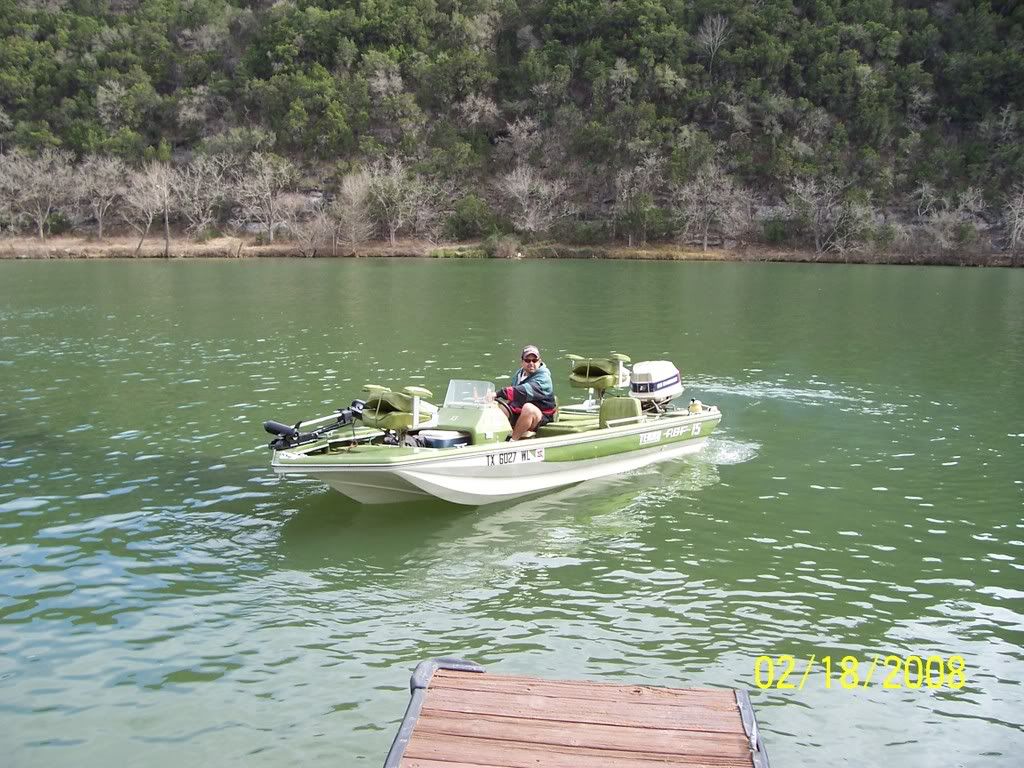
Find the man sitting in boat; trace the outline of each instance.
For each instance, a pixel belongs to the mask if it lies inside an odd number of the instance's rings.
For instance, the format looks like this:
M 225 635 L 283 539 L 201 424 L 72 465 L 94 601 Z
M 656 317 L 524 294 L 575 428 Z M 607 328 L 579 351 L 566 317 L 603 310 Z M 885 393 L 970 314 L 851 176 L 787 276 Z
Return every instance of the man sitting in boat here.
M 511 385 L 497 390 L 495 395 L 498 404 L 506 414 L 513 429 L 510 440 L 519 440 L 527 433 L 535 430 L 552 420 L 556 409 L 552 380 L 549 370 L 542 361 L 538 347 L 534 345 L 526 345 L 521 352 L 522 367 L 512 376 Z

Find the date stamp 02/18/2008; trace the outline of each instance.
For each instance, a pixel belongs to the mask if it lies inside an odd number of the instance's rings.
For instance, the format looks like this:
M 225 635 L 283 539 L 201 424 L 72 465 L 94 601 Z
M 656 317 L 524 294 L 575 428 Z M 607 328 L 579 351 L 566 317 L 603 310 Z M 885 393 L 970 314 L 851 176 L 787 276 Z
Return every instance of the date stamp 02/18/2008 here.
M 803 690 L 815 668 L 824 673 L 823 688 L 828 689 L 836 688 L 844 690 L 865 689 L 873 686 L 891 690 L 942 689 L 959 690 L 967 684 L 967 667 L 963 656 L 875 655 L 868 660 L 849 655 L 839 657 L 828 655 L 818 656 L 813 654 L 805 659 L 786 654 L 773 657 L 765 655 L 756 657 L 753 673 L 753 683 L 758 689 Z

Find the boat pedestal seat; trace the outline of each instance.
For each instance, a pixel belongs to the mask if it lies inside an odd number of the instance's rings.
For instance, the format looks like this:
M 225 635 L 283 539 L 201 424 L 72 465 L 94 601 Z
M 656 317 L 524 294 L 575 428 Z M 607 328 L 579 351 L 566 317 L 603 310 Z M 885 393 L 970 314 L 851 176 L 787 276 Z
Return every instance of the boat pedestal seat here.
M 424 425 L 436 416 L 437 406 L 421 399 L 418 406 L 418 420 L 414 418 L 414 397 L 430 396 L 430 391 L 417 387 L 408 387 L 402 392 L 395 392 L 385 388 L 370 385 L 364 388 L 372 393 L 365 403 L 362 413 L 362 421 L 365 426 L 382 430 L 402 432 Z
M 592 389 L 600 392 L 617 386 L 619 382 L 619 370 L 624 362 L 629 362 L 629 358 L 624 355 L 613 354 L 606 358 L 586 358 L 576 355 L 568 355 L 572 365 L 569 378 L 572 388 Z
M 583 359 L 574 362 L 569 377 L 570 383 L 573 388 L 605 390 L 614 387 L 617 381 L 616 368 L 616 362 L 606 359 Z
M 608 397 L 601 402 L 599 413 L 599 428 L 623 426 L 637 423 L 643 418 L 641 401 L 632 397 Z

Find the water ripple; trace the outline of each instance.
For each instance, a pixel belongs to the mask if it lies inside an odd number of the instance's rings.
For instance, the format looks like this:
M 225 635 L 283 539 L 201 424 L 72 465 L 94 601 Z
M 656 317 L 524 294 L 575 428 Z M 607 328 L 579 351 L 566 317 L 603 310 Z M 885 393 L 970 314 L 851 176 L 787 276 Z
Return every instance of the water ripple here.
M 754 690 L 755 705 L 774 757 L 782 763 L 1015 764 L 1022 738 L 1022 493 L 1020 368 L 963 364 L 982 334 L 958 341 L 958 325 L 943 326 L 928 355 L 893 355 L 888 366 L 870 367 L 842 343 L 795 345 L 739 328 L 722 345 L 701 346 L 701 370 L 687 376 L 688 393 L 723 406 L 723 425 L 698 456 L 512 503 L 470 510 L 436 504 L 363 509 L 311 480 L 282 480 L 268 472 L 259 421 L 273 416 L 288 422 L 349 403 L 366 381 L 442 388 L 449 376 L 504 377 L 512 361 L 494 351 L 522 343 L 483 319 L 505 315 L 507 283 L 489 293 L 487 273 L 465 293 L 466 314 L 432 312 L 417 293 L 406 302 L 422 323 L 380 313 L 380 298 L 351 287 L 371 276 L 377 286 L 396 278 L 392 264 L 212 264 L 202 280 L 185 279 L 177 264 L 86 265 L 73 286 L 48 273 L 45 292 L 0 290 L 5 398 L 0 405 L 0 672 L 7 758 L 15 765 L 94 765 L 140 753 L 153 765 L 219 760 L 257 765 L 380 761 L 407 700 L 407 671 L 420 658 L 454 653 L 475 658 L 501 672 L 663 684 L 753 687 L 754 660 L 761 655 L 964 655 L 969 679 L 963 691 L 826 690 L 820 673 L 800 692 Z M 575 351 L 649 344 L 644 357 L 685 360 L 695 339 L 721 335 L 720 314 L 708 326 L 680 331 L 676 316 L 652 342 L 634 329 L 575 332 L 572 313 L 552 317 Z M 283 273 L 305 306 L 321 308 L 317 325 L 291 301 L 256 300 L 269 278 L 255 266 Z M 692 296 L 697 282 L 642 278 L 646 264 L 615 288 Z M 958 290 L 944 295 L 942 311 L 954 311 L 973 275 L 958 275 Z M 120 277 L 137 268 L 146 276 L 125 290 Z M 891 333 L 867 345 L 883 356 Z M 968 328 L 991 313 L 963 314 Z M 515 265 L 516 269 L 562 269 L 566 265 Z M 925 375 L 925 357 L 944 373 Z

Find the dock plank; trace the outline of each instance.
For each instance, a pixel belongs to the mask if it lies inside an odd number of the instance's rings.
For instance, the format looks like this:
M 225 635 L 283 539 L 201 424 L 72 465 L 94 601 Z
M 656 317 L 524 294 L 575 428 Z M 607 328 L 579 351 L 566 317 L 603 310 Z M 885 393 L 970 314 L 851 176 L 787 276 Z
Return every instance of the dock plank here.
M 684 732 L 674 730 L 614 725 L 597 725 L 578 722 L 525 720 L 509 717 L 483 716 L 466 717 L 448 714 L 426 713 L 421 716 L 416 730 L 424 734 L 439 734 L 553 745 L 567 747 L 586 746 L 601 749 L 631 750 L 667 754 L 679 754 L 742 758 L 749 753 L 749 741 L 744 734 L 709 733 L 700 731 Z
M 518 741 L 507 742 L 488 738 L 471 738 L 441 734 L 421 735 L 415 731 L 406 750 L 402 766 L 407 768 L 406 760 L 418 759 L 457 762 L 474 761 L 478 763 L 505 768 L 602 768 L 667 768 L 675 766 L 682 768 L 750 768 L 752 761 L 748 755 L 743 758 L 684 755 L 671 755 L 647 752 L 599 749 L 588 747 L 566 747 L 530 744 Z
M 453 762 L 448 760 L 439 760 L 416 758 L 404 759 L 401 764 L 402 768 L 517 768 L 506 764 L 502 764 Z M 730 764 L 715 763 L 687 763 L 684 768 L 738 768 Z M 643 768 L 661 768 L 666 763 L 656 762 L 646 762 Z M 600 768 L 620 768 L 620 763 L 604 762 L 600 764 Z M 529 768 L 547 768 L 547 762 L 533 763 Z M 744 763 L 739 768 L 749 768 L 750 763 Z
M 504 763 L 500 765 L 495 764 L 454 762 L 447 760 L 439 760 L 416 758 L 403 760 L 401 764 L 402 768 L 517 768 Z M 684 768 L 737 768 L 735 764 L 711 763 L 686 763 Z M 620 768 L 620 763 L 606 761 L 600 764 L 600 768 Z M 648 762 L 644 762 L 644 768 L 660 768 L 666 764 L 662 762 Z M 547 762 L 533 763 L 529 768 L 547 768 Z M 740 768 L 749 768 L 750 762 L 740 764 Z
M 430 688 L 448 688 L 461 690 L 495 691 L 516 694 L 550 695 L 565 698 L 596 699 L 672 705 L 710 707 L 732 711 L 736 708 L 735 694 L 732 690 L 712 689 L 672 689 L 653 686 L 612 684 L 599 682 L 539 680 L 535 678 L 476 674 L 471 675 L 439 670 L 431 681 Z
M 622 703 L 613 701 L 569 699 L 547 696 L 525 695 L 467 690 L 429 689 L 423 712 L 442 710 L 475 715 L 505 715 L 519 718 L 647 727 L 682 730 L 702 730 L 730 733 L 744 733 L 736 706 L 730 711 L 708 709 L 697 706 L 687 707 L 675 705 Z

